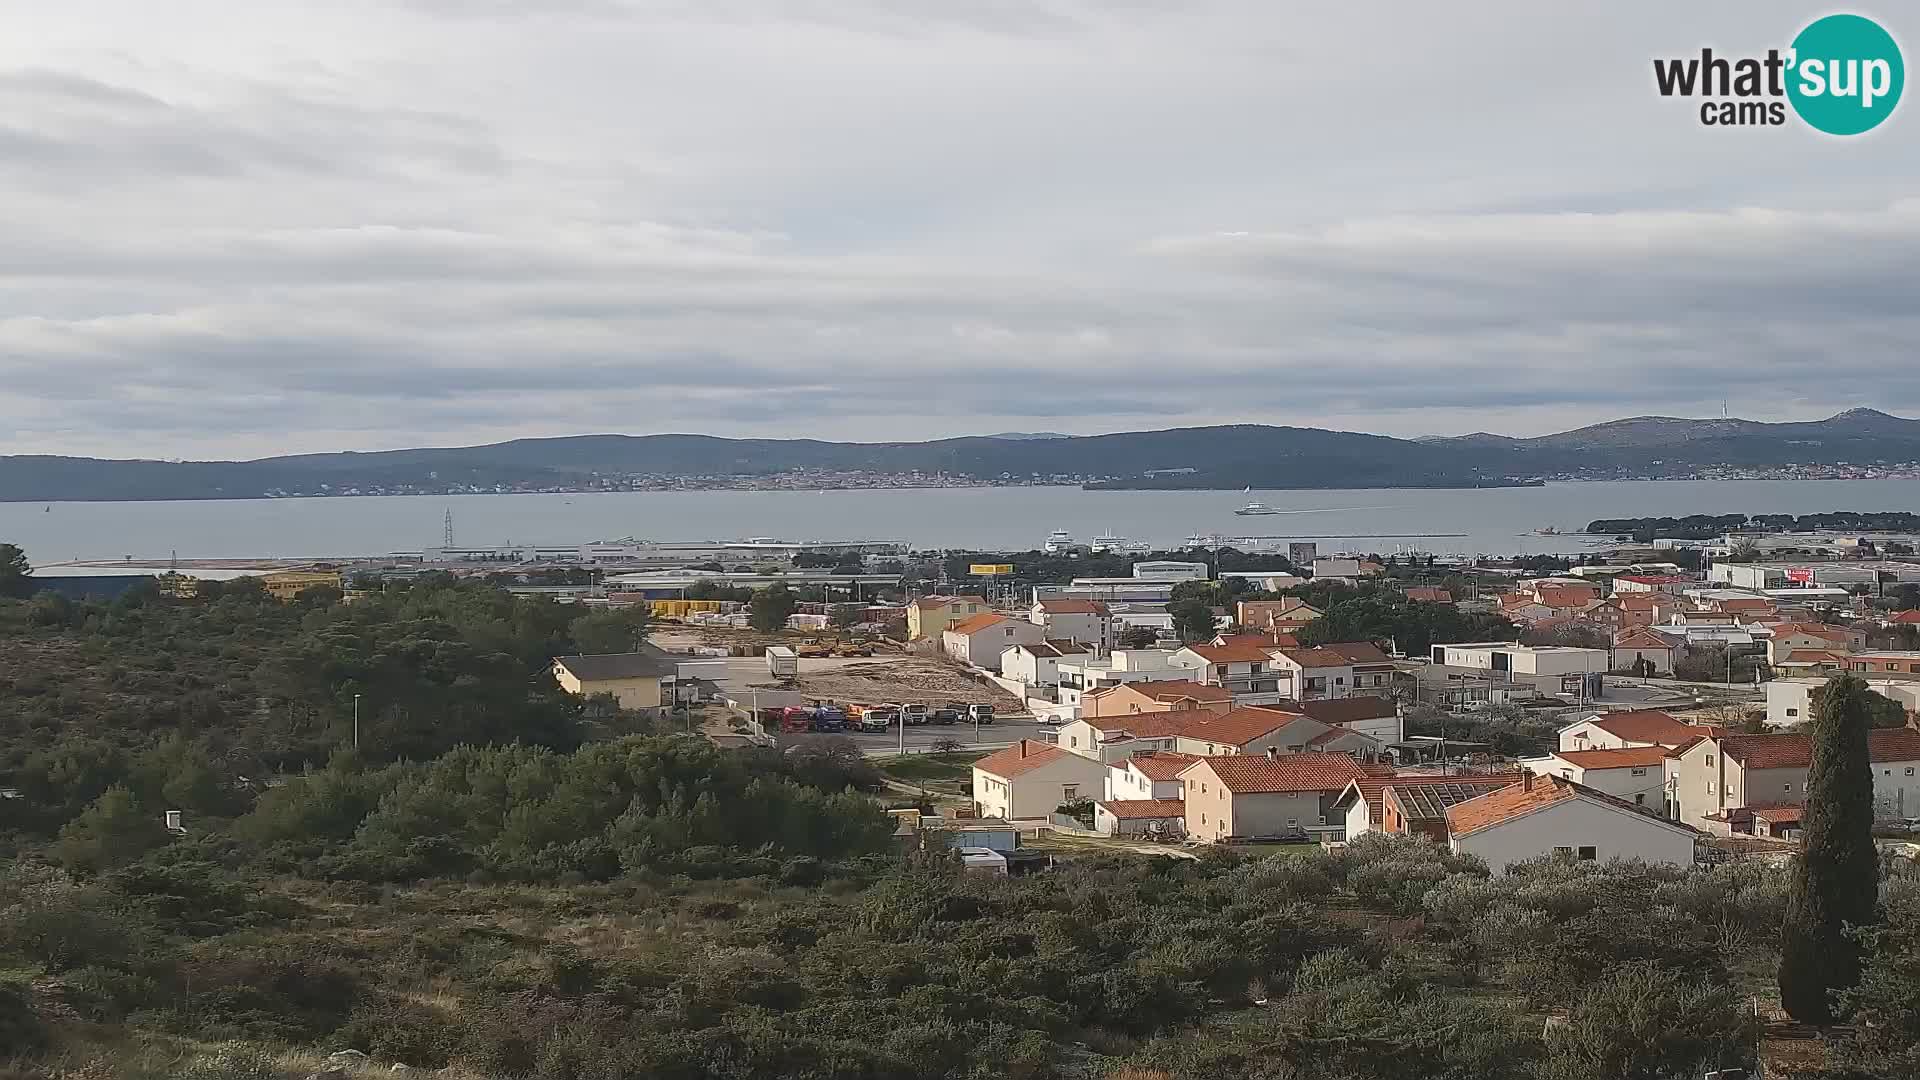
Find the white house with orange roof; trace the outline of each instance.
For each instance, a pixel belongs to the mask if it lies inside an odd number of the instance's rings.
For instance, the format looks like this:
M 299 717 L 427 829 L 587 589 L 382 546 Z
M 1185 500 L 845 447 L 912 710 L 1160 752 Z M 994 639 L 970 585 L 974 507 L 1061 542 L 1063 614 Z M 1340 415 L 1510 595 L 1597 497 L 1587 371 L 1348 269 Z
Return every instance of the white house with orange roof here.
M 1252 705 L 1282 701 L 1295 696 L 1291 677 L 1276 671 L 1274 654 L 1279 651 L 1275 646 L 1236 640 L 1226 645 L 1194 644 L 1177 650 L 1169 660 L 1170 664 L 1193 670 L 1192 681 L 1229 690 L 1237 703 Z
M 961 621 L 945 630 L 942 635 L 943 649 L 949 657 L 974 667 L 996 672 L 1001 670 L 1003 652 L 1014 645 L 1036 645 L 1044 640 L 1044 629 L 1034 623 L 991 613 L 983 613 Z
M 1699 832 L 1595 789 L 1560 776 L 1528 774 L 1519 782 L 1445 809 L 1448 844 L 1455 853 L 1479 856 L 1496 876 L 1515 863 L 1548 856 L 1603 862 L 1618 859 L 1637 859 L 1649 864 L 1692 866 Z
M 1114 622 L 1107 604 L 1098 600 L 1062 597 L 1036 600 L 1029 614 L 1030 621 L 1044 628 L 1046 640 L 1066 640 L 1090 646 L 1098 655 L 1110 651 L 1114 644 Z
M 1110 763 L 1103 798 L 1109 801 L 1167 799 L 1183 798 L 1184 790 L 1179 774 L 1198 760 L 1200 756 L 1172 751 L 1146 751 L 1117 762 Z
M 1090 647 L 1071 641 L 1050 639 L 1039 643 L 1014 645 L 1003 650 L 999 669 L 1005 677 L 1029 687 L 1056 687 L 1060 681 L 1059 663 L 1063 660 L 1073 661 L 1090 657 Z
M 1779 663 L 1794 651 L 1856 652 L 1866 647 L 1866 634 L 1848 627 L 1817 623 L 1778 623 L 1771 627 L 1772 635 L 1768 643 L 1768 663 Z
M 942 595 L 921 596 L 907 605 L 908 636 L 910 640 L 932 639 L 937 641 L 948 627 L 966 619 L 991 610 L 985 599 L 976 595 Z
M 1050 816 L 1062 803 L 1096 798 L 1103 794 L 1107 768 L 1100 762 L 1044 743 L 1023 740 L 973 763 L 973 792 L 976 808 L 982 816 L 1012 819 Z
M 1521 767 L 1536 775 L 1554 775 L 1575 781 L 1638 806 L 1666 813 L 1667 763 L 1668 748 L 1657 745 L 1608 749 L 1562 750 L 1540 757 L 1520 759 Z
M 1639 626 L 1623 631 L 1614 637 L 1611 648 L 1611 670 L 1618 672 L 1628 672 L 1645 676 L 1658 676 L 1671 674 L 1676 646 L 1673 641 L 1645 626 Z
M 1183 784 L 1188 836 L 1207 841 L 1282 835 L 1297 830 L 1318 836 L 1343 831 L 1331 804 L 1352 781 L 1369 774 L 1346 755 L 1314 753 L 1286 754 L 1273 753 L 1202 758 L 1179 774 Z
M 1688 724 L 1661 710 L 1632 710 L 1593 714 L 1560 729 L 1558 736 L 1558 749 L 1563 751 L 1657 746 L 1670 749 L 1683 745 L 1698 737 L 1714 733 L 1714 728 Z

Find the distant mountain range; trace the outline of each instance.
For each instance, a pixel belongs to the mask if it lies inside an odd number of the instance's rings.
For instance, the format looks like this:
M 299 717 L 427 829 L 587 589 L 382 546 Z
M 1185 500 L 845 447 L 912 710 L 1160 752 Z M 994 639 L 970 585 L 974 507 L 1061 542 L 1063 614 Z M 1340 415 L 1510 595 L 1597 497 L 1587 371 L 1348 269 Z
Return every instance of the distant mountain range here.
M 733 439 L 693 435 L 597 435 L 517 440 L 481 446 L 297 455 L 242 461 L 177 462 L 41 456 L 0 456 L 0 502 L 250 498 L 297 494 L 432 493 L 484 490 L 591 490 L 614 488 L 783 486 L 899 486 L 915 474 L 949 483 L 1080 483 L 1103 488 L 1242 488 L 1455 487 L 1512 485 L 1542 476 L 1685 476 L 1715 465 L 1747 468 L 1920 462 L 1920 422 L 1856 408 L 1821 421 L 1774 424 L 1735 419 L 1630 418 L 1531 439 L 1482 433 L 1415 440 L 1309 428 L 1239 425 L 1073 436 L 1050 433 L 1011 433 L 920 442 L 850 443 L 809 440 Z

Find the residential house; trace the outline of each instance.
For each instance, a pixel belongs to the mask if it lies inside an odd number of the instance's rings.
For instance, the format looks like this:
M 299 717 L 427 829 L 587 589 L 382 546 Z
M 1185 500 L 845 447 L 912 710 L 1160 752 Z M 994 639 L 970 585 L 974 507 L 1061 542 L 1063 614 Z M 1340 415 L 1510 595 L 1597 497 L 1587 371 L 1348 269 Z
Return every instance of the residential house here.
M 1365 642 L 1329 643 L 1313 648 L 1275 650 L 1271 661 L 1293 693 L 1288 696 L 1301 701 L 1336 698 L 1383 691 L 1391 684 L 1395 670 L 1392 660 L 1375 645 Z
M 1332 804 L 1351 782 L 1367 774 L 1352 758 L 1342 754 L 1304 753 L 1239 755 L 1202 758 L 1183 771 L 1187 834 L 1208 841 L 1282 835 L 1299 829 L 1314 835 L 1342 830 Z
M 1046 817 L 1063 803 L 1096 798 L 1104 789 L 1106 767 L 1099 761 L 1043 743 L 1024 739 L 973 763 L 973 799 L 979 814 L 984 817 L 1019 818 Z
M 1108 836 L 1136 836 L 1176 838 L 1185 836 L 1185 802 L 1181 799 L 1151 799 L 1145 800 L 1101 801 L 1095 804 L 1095 831 Z
M 1232 692 L 1222 687 L 1208 686 L 1188 680 L 1173 680 L 1123 684 L 1098 690 L 1082 696 L 1080 703 L 1082 717 L 1122 716 L 1146 712 L 1164 712 L 1200 709 L 1223 714 L 1233 708 Z
M 1900 650 L 1857 650 L 1848 660 L 1848 670 L 1864 676 L 1897 675 L 1920 675 L 1920 652 Z
M 561 689 L 576 696 L 591 699 L 605 695 L 612 697 L 621 709 L 657 713 L 668 704 L 667 686 L 673 681 L 677 670 L 675 663 L 656 649 L 624 653 L 558 656 L 552 662 L 552 672 Z
M 1276 665 L 1275 655 L 1279 650 L 1271 646 L 1236 644 L 1220 646 L 1196 644 L 1187 646 L 1174 653 L 1170 660 L 1171 664 L 1192 669 L 1192 679 L 1205 685 L 1222 687 L 1232 692 L 1235 701 L 1246 705 L 1283 701 L 1296 696 L 1291 676 L 1280 672 Z
M 1824 650 L 1803 650 L 1791 651 L 1782 659 L 1772 665 L 1779 674 L 1775 679 L 1816 676 L 1822 681 L 1832 673 L 1848 670 L 1851 654 Z
M 1020 644 L 1009 647 L 1002 652 L 1000 670 L 1003 676 L 1030 687 L 1056 687 L 1060 683 L 1059 662 L 1064 659 L 1081 659 L 1089 656 L 1090 648 L 1077 642 L 1062 640 L 1048 640 L 1033 644 Z
M 991 610 L 985 599 L 975 595 L 928 595 L 916 599 L 907 606 L 908 636 L 910 640 L 940 640 L 945 630 L 955 624 Z
M 1395 700 L 1384 696 L 1362 695 L 1344 698 L 1284 702 L 1264 707 L 1273 710 L 1299 713 L 1333 727 L 1361 733 L 1383 744 L 1403 741 L 1405 737 L 1404 719 Z
M 1509 681 L 1531 683 L 1537 692 L 1547 694 L 1568 693 L 1589 698 L 1600 696 L 1611 659 L 1609 650 L 1558 646 L 1530 646 L 1501 642 L 1437 644 L 1432 647 L 1431 663 L 1445 667 L 1475 669 Z
M 1451 592 L 1445 588 L 1416 586 L 1405 588 L 1403 595 L 1410 602 L 1449 604 L 1453 604 L 1453 598 Z
M 1888 614 L 1879 620 L 1882 626 L 1891 629 L 1906 626 L 1920 626 L 1920 608 Z
M 1644 626 L 1640 626 L 1620 633 L 1613 640 L 1610 667 L 1613 671 L 1652 676 L 1671 675 L 1676 645 L 1664 636 Z
M 1796 733 L 1724 734 L 1701 738 L 1670 753 L 1668 763 L 1670 810 L 1675 819 L 1700 828 L 1713 827 L 1716 816 L 1732 809 L 1804 805 L 1811 746 L 1809 736 Z M 1875 729 L 1868 733 L 1869 759 L 1873 768 L 1875 817 L 1886 819 L 1920 816 L 1920 729 Z
M 1296 597 L 1286 597 L 1278 600 L 1239 601 L 1236 606 L 1234 622 L 1249 629 L 1271 632 L 1293 633 L 1310 622 L 1322 616 L 1323 612 Z
M 1817 623 L 1780 623 L 1771 627 L 1772 635 L 1768 643 L 1768 662 L 1777 664 L 1793 651 L 1810 650 L 1841 652 L 1855 652 L 1866 648 L 1866 633 L 1846 627 Z
M 1520 782 L 1445 808 L 1448 844 L 1457 853 L 1479 856 L 1497 876 L 1516 863 L 1549 855 L 1588 861 L 1635 859 L 1651 864 L 1693 866 L 1697 831 L 1559 775 L 1535 776 L 1529 772 Z
M 1719 729 L 1688 724 L 1661 710 L 1633 710 L 1594 714 L 1560 729 L 1558 745 L 1560 751 L 1646 747 L 1676 748 L 1702 736 L 1714 734 Z
M 1079 706 L 1084 695 L 1106 688 L 1129 683 L 1152 681 L 1187 680 L 1193 675 L 1191 669 L 1171 664 L 1175 651 L 1149 649 L 1135 650 L 1115 649 L 1106 657 L 1091 657 L 1073 661 L 1063 658 L 1056 664 L 1059 674 L 1059 701 L 1064 705 Z
M 1816 697 L 1825 686 L 1830 676 L 1808 675 L 1792 677 L 1779 677 L 1767 682 L 1767 724 L 1776 727 L 1793 727 L 1805 723 L 1813 717 Z M 1907 713 L 1910 725 L 1920 711 L 1920 681 L 1907 676 L 1895 677 L 1864 676 L 1871 690 L 1898 703 Z
M 1521 583 L 1513 591 L 1500 596 L 1500 609 L 1510 620 L 1529 625 L 1540 622 L 1577 617 L 1601 602 L 1600 587 L 1592 583 L 1559 579 L 1547 579 Z
M 1102 601 L 1076 598 L 1050 598 L 1036 601 L 1030 612 L 1030 621 L 1044 628 L 1046 640 L 1065 640 L 1087 645 L 1100 654 L 1110 651 L 1114 644 L 1114 625 L 1108 605 Z
M 1264 632 L 1219 633 L 1207 643 L 1216 647 L 1239 646 L 1250 646 L 1263 649 L 1278 648 L 1300 648 L 1298 640 L 1291 634 L 1275 631 L 1262 631 Z
M 1305 715 L 1268 708 L 1248 707 L 1220 713 L 1199 709 L 1088 717 L 1084 715 L 1060 727 L 1056 746 L 1108 762 L 1118 762 L 1138 752 L 1164 750 L 1210 756 L 1260 753 L 1271 750 L 1277 753 L 1319 752 L 1340 753 L 1371 761 L 1385 757 L 1385 744 L 1361 732 L 1323 723 Z
M 1327 643 L 1317 648 L 1338 654 L 1348 661 L 1352 668 L 1351 693 L 1384 690 L 1391 685 L 1397 672 L 1396 662 L 1371 641 Z
M 1368 775 L 1352 781 L 1333 804 L 1337 819 L 1344 824 L 1343 838 L 1350 841 L 1368 832 L 1417 833 L 1444 843 L 1444 807 L 1513 784 L 1522 778 L 1518 771 L 1485 774 L 1417 775 Z M 1424 788 L 1436 789 L 1429 795 L 1396 794 L 1393 813 L 1389 816 L 1388 788 Z
M 342 572 L 335 570 L 291 570 L 268 573 L 258 579 L 267 593 L 275 599 L 284 602 L 293 601 L 308 589 L 319 588 L 344 589 L 344 581 Z
M 1521 767 L 1536 775 L 1557 775 L 1636 805 L 1666 814 L 1666 764 L 1668 748 L 1656 745 L 1611 749 L 1561 750 L 1544 757 L 1521 759 Z
M 1103 798 L 1108 801 L 1177 799 L 1184 798 L 1184 787 L 1179 775 L 1200 756 L 1169 751 L 1142 751 L 1122 761 L 1110 763 Z
M 1699 584 L 1699 579 L 1679 574 L 1649 575 L 1626 575 L 1615 577 L 1612 584 L 1615 595 L 1634 593 L 1641 594 L 1663 593 L 1674 594 L 1688 587 Z
M 1044 631 L 1042 627 L 1030 622 L 990 613 L 982 613 L 950 626 L 942 635 L 944 651 L 951 658 L 972 666 L 996 672 L 1000 671 L 1004 650 L 1015 645 L 1036 645 L 1042 643 Z

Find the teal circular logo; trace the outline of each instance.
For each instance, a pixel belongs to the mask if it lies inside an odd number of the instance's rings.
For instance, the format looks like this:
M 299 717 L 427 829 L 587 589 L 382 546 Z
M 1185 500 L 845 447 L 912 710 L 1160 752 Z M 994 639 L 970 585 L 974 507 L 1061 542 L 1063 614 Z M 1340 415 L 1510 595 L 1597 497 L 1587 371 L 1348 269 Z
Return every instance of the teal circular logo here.
M 1791 104 L 1802 120 L 1817 130 L 1834 135 L 1856 135 L 1873 129 L 1891 115 L 1899 101 L 1904 85 L 1904 66 L 1898 45 L 1888 32 L 1871 19 L 1851 14 L 1836 14 L 1821 18 L 1804 28 L 1792 43 L 1791 73 L 1786 91 Z

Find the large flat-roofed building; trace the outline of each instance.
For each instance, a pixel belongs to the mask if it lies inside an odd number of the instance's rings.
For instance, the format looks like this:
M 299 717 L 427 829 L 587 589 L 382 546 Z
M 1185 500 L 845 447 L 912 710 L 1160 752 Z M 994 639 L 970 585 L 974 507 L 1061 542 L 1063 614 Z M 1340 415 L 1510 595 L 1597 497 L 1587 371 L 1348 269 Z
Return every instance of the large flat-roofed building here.
M 1541 693 L 1572 693 L 1587 696 L 1599 696 L 1604 674 L 1610 667 L 1610 650 L 1554 646 L 1529 646 L 1504 642 L 1433 645 L 1431 660 L 1434 665 L 1484 672 L 1506 681 L 1529 682 Z
M 1833 560 L 1772 561 L 1745 563 L 1721 562 L 1713 564 L 1708 573 L 1709 580 L 1728 584 L 1740 588 L 1759 590 L 1785 589 L 1797 585 L 1828 587 L 1835 586 L 1892 584 L 1920 582 L 1920 564 L 1879 560 Z

